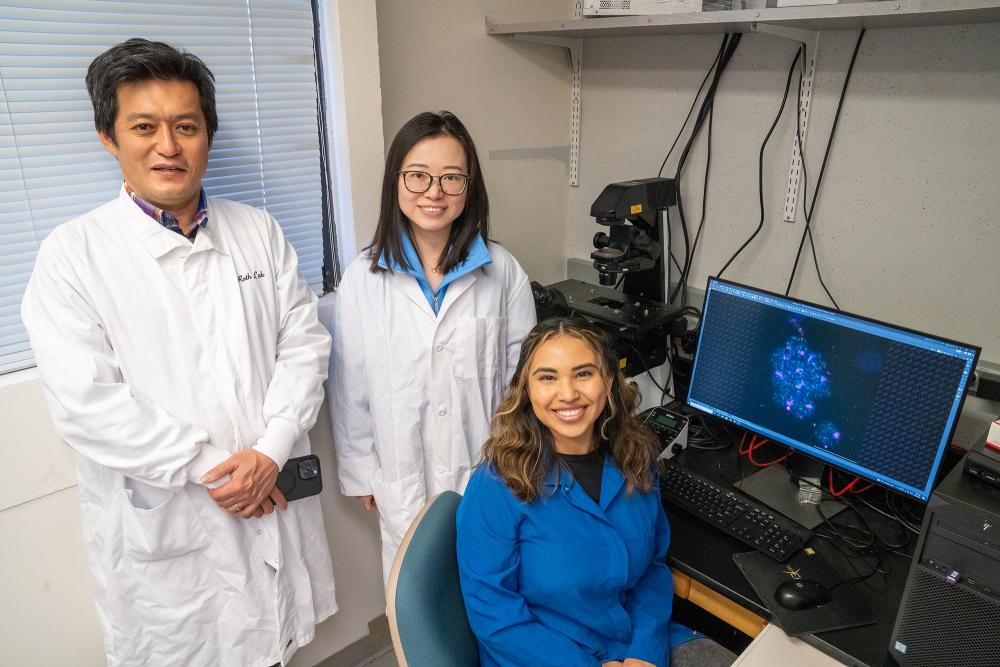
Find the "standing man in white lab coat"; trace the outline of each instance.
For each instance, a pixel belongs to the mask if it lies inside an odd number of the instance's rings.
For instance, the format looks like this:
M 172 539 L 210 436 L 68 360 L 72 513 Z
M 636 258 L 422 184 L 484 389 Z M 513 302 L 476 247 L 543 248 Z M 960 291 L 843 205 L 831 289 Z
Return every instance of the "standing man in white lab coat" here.
M 287 662 L 295 650 L 313 639 L 315 625 L 336 611 L 331 564 L 317 496 L 287 503 L 274 482 L 287 459 L 310 453 L 308 434 L 320 408 L 331 340 L 317 319 L 317 300 L 298 272 L 297 258 L 274 219 L 264 211 L 206 196 L 201 184 L 217 125 L 212 74 L 200 59 L 162 43 L 133 38 L 106 51 L 91 63 L 86 79 L 100 142 L 119 162 L 124 182 L 117 198 L 54 229 L 40 249 L 22 309 L 56 432 L 75 450 L 85 536 L 109 665 L 222 665 L 263 667 Z

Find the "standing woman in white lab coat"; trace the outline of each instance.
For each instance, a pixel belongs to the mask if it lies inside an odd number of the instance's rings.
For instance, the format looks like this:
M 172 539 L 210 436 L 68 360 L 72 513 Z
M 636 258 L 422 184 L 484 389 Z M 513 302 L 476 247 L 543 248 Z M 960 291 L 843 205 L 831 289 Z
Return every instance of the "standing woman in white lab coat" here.
M 330 397 L 342 493 L 358 497 L 366 510 L 379 512 L 384 576 L 406 531 L 427 498 L 446 490 L 463 491 L 489 432 L 489 420 L 516 366 L 520 344 L 537 319 L 527 276 L 511 253 L 488 239 L 488 198 L 475 146 L 465 127 L 455 115 L 445 112 L 419 114 L 402 126 L 389 148 L 383 181 L 380 214 L 373 242 L 347 268 L 337 292 Z

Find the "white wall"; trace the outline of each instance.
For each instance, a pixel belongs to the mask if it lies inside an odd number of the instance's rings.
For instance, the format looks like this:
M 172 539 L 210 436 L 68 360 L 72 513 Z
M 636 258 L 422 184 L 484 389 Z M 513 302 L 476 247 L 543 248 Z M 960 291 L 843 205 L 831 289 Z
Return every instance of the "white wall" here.
M 0 469 L 0 533 L 4 536 L 0 558 L 0 634 L 0 651 L 4 663 L 37 665 L 41 667 L 72 664 L 101 665 L 105 660 L 92 599 L 92 588 L 84 554 L 79 504 L 71 452 L 59 442 L 52 430 L 37 374 L 31 370 L 0 377 L 0 422 L 5 425 L 2 443 L 4 464 Z
M 69 665 L 85 667 L 105 664 L 83 544 L 79 504 L 71 452 L 54 435 L 35 370 L 0 376 L 0 423 L 5 424 L 0 446 L 5 462 L 0 468 L 0 532 L 3 536 L 0 564 L 0 663 L 43 667 Z M 343 90 L 327 90 L 333 98 L 331 137 L 338 199 L 336 213 L 339 236 L 348 240 L 342 249 L 348 258 L 354 254 L 353 238 L 368 238 L 371 229 L 355 230 L 354 219 L 373 220 L 377 206 L 383 156 L 375 10 L 373 3 L 325 0 L 321 5 L 325 46 L 337 49 L 336 57 L 325 63 L 328 83 Z M 324 407 L 311 434 L 314 452 L 320 456 L 326 482 L 322 503 L 333 560 L 340 611 L 317 629 L 316 640 L 296 654 L 292 664 L 301 667 L 315 664 L 368 634 L 368 622 L 384 612 L 376 517 L 338 494 L 329 414 Z M 320 312 L 328 311 L 330 297 L 325 297 Z
M 457 2 L 449 0 L 377 0 L 385 145 L 387 149 L 398 129 L 413 115 L 428 110 L 448 109 L 460 117 L 476 143 L 487 184 L 491 208 L 491 236 L 513 252 L 532 279 L 547 283 L 565 278 L 566 208 L 567 204 L 570 70 L 565 52 L 557 48 L 486 36 L 484 17 L 516 12 L 520 15 L 545 16 L 555 10 L 571 8 L 573 3 L 565 0 L 484 0 Z
M 383 161 L 382 133 L 380 125 L 381 105 L 375 10 L 373 3 L 348 0 L 323 0 L 320 4 L 321 49 L 326 55 L 323 63 L 327 101 L 328 127 L 335 194 L 335 214 L 341 260 L 346 264 L 358 248 L 358 239 L 367 237 L 366 221 L 376 212 Z M 324 409 L 310 435 L 314 453 L 320 456 L 325 482 L 322 501 L 328 541 L 332 555 L 339 612 L 318 627 L 315 640 L 297 652 L 290 664 L 294 667 L 314 665 L 368 634 L 368 623 L 385 612 L 377 516 L 363 511 L 357 501 L 340 495 L 337 483 L 332 431 L 329 412 Z M 322 298 L 320 319 L 328 323 L 335 293 Z
M 1000 328 L 995 269 L 1000 239 L 1000 208 L 996 184 L 1000 163 L 1000 24 L 867 31 L 845 103 L 812 226 L 824 279 L 843 309 L 982 346 L 984 359 L 1000 360 Z M 665 37 L 589 39 L 584 51 L 581 186 L 570 194 L 567 252 L 570 257 L 589 257 L 593 222 L 587 223 L 590 204 L 606 183 L 655 175 L 722 38 L 719 34 Z M 758 223 L 757 156 L 762 140 L 776 112 L 795 45 L 785 40 L 761 34 L 746 34 L 723 80 L 717 97 L 707 221 L 691 273 L 691 284 L 703 287 L 708 276 L 715 274 Z M 759 237 L 728 270 L 724 277 L 783 293 L 804 223 L 780 221 L 794 129 L 794 106 L 790 104 L 765 154 L 766 223 Z M 807 148 L 810 183 L 815 181 L 857 32 L 822 32 Z M 689 220 L 696 224 L 701 208 L 704 145 L 698 144 L 682 184 Z M 808 254 L 791 293 L 796 297 L 825 302 Z M 673 174 L 676 152 L 666 173 Z

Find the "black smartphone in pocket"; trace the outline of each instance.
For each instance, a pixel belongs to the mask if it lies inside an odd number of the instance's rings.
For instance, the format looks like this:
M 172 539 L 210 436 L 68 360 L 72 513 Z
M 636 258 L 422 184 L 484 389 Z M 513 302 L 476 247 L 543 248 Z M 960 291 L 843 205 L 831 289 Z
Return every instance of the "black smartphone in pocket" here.
M 322 482 L 319 458 L 313 454 L 300 457 L 290 458 L 277 476 L 276 485 L 285 497 L 287 501 L 291 501 L 318 494 L 322 491 Z

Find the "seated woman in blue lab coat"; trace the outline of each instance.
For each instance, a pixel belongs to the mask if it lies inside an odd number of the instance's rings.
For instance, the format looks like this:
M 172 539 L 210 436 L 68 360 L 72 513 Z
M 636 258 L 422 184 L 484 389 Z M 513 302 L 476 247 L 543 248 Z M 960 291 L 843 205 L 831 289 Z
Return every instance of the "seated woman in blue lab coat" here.
M 685 650 L 673 650 L 673 664 L 729 665 L 735 656 L 708 639 L 670 620 L 673 594 L 672 576 L 665 562 L 670 530 L 661 504 L 656 469 L 657 441 L 632 414 L 640 402 L 639 390 L 623 376 L 605 333 L 582 321 L 561 319 L 539 323 L 525 339 L 509 391 L 494 416 L 491 437 L 483 448 L 483 461 L 471 478 L 458 511 L 458 559 L 462 588 L 470 624 L 479 641 L 482 666 L 543 666 L 664 667 L 671 664 L 671 649 L 685 643 Z

